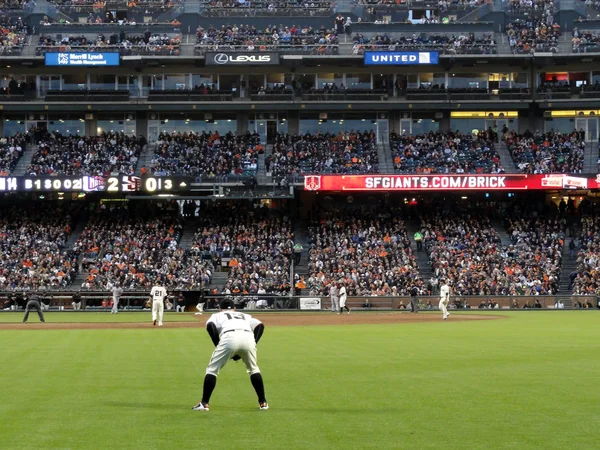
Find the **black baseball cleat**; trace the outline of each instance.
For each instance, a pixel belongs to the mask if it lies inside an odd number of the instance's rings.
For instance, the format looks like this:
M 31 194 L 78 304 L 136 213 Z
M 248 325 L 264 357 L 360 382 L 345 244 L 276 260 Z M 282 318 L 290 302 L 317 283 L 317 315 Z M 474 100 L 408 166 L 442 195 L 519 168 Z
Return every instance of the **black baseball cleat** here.
M 155 319 L 153 322 L 153 326 L 156 326 L 157 322 Z

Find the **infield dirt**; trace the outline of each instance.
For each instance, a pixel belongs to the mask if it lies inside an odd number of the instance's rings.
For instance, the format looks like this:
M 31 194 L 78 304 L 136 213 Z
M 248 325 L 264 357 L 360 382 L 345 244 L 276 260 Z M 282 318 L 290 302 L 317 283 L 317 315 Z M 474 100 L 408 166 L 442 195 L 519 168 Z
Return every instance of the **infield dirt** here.
M 257 317 L 267 326 L 314 326 L 376 324 L 441 322 L 441 315 L 435 314 L 415 314 L 400 312 L 389 312 L 381 313 L 373 312 L 365 313 L 337 314 L 324 312 L 316 313 L 259 313 L 253 312 L 253 316 Z M 56 322 L 44 323 L 37 322 L 19 323 L 0 323 L 0 330 L 33 330 L 108 329 L 186 328 L 203 328 L 206 321 L 210 316 L 210 312 L 200 316 L 190 316 L 190 322 L 169 322 L 167 315 L 163 327 L 154 327 L 148 316 L 148 323 L 123 322 L 79 323 Z M 447 323 L 459 321 L 471 321 L 492 320 L 504 318 L 504 316 L 498 315 L 452 314 Z

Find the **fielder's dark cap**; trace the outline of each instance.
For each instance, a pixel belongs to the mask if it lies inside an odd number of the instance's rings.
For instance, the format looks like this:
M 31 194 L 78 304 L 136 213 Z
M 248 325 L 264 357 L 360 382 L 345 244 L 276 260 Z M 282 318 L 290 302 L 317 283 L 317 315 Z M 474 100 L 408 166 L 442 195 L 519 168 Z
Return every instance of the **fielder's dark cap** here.
M 219 305 L 220 307 L 220 309 L 232 309 L 236 306 L 235 305 L 232 299 L 231 299 L 226 298 L 221 300 Z

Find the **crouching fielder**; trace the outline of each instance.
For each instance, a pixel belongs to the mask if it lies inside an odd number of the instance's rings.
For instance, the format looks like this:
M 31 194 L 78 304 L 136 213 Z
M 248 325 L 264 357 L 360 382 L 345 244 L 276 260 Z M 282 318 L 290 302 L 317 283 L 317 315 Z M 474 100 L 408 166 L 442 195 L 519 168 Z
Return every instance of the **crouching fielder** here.
M 225 299 L 220 302 L 220 312 L 213 314 L 206 324 L 206 328 L 215 346 L 214 350 L 207 368 L 204 380 L 202 400 L 191 409 L 195 411 L 209 411 L 209 401 L 216 384 L 220 369 L 231 359 L 235 361 L 242 359 L 250 376 L 250 380 L 258 397 L 259 409 L 264 410 L 268 409 L 268 404 L 265 396 L 263 379 L 257 364 L 257 356 L 256 345 L 264 332 L 264 325 L 258 320 L 247 314 L 236 312 L 233 300 Z
M 450 314 L 448 313 L 447 306 L 449 302 L 450 294 L 450 288 L 445 280 L 441 280 L 440 296 L 439 307 L 443 314 L 443 320 L 447 320 L 447 318 Z
M 153 325 L 156 326 L 158 321 L 158 326 L 163 326 L 164 303 L 167 298 L 167 290 L 163 287 L 162 287 L 160 282 L 157 282 L 155 286 L 153 286 L 150 293 L 152 300 L 152 315 Z

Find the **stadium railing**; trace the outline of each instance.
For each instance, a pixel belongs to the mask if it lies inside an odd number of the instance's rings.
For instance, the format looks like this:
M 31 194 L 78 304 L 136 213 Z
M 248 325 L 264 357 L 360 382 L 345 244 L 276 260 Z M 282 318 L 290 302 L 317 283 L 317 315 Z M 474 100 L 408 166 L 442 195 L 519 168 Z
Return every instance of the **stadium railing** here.
M 207 291 L 168 288 L 171 304 L 173 300 L 173 294 L 182 292 L 188 305 L 194 305 L 202 299 L 205 303 L 205 309 L 217 309 L 220 301 L 225 298 L 233 299 L 238 309 L 255 310 L 296 310 L 315 311 L 330 310 L 331 303 L 329 297 L 305 295 L 237 295 L 233 294 L 205 295 Z M 564 305 L 564 309 L 572 309 L 577 299 L 584 305 L 589 301 L 592 305 L 591 309 L 600 309 L 598 296 L 557 295 L 546 296 L 451 296 L 451 303 L 455 301 L 459 307 L 448 310 L 466 311 L 471 310 L 494 311 L 540 309 L 544 310 L 553 309 L 559 300 Z M 409 310 L 410 296 L 387 297 L 371 296 L 361 296 L 359 297 L 348 297 L 347 304 L 350 308 L 357 310 Z M 108 291 L 91 291 L 81 290 L 82 310 L 94 311 L 111 309 L 112 294 Z M 50 310 L 72 310 L 72 297 L 76 290 L 65 290 L 55 291 L 36 292 L 42 299 L 46 299 L 45 303 L 50 305 Z M 143 310 L 149 297 L 149 290 L 126 290 L 121 297 L 120 306 L 126 310 Z M 418 296 L 421 311 L 438 310 L 439 296 Z M 8 304 L 9 298 L 17 292 L 0 292 L 0 304 L 3 311 L 22 311 L 24 306 L 23 302 L 15 308 Z M 494 300 L 498 305 L 498 309 L 479 308 L 480 303 Z M 541 308 L 535 308 L 536 299 L 540 302 Z M 518 307 L 512 307 L 513 301 L 517 301 Z M 471 306 L 468 310 L 464 308 L 466 302 Z M 523 308 L 527 303 L 531 308 Z M 34 291 L 27 291 L 28 296 Z

